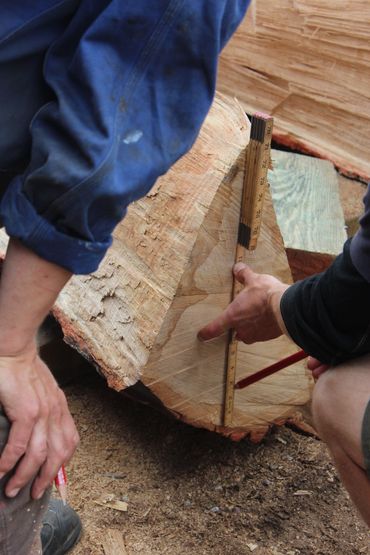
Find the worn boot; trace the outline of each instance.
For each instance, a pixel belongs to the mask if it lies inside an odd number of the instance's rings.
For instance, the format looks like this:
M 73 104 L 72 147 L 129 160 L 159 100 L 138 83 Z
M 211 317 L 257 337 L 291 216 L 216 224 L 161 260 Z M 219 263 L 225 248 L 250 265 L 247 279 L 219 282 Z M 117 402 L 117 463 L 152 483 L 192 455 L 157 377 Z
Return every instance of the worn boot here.
M 68 505 L 64 505 L 62 500 L 50 498 L 48 509 L 43 518 L 41 533 L 42 551 L 42 555 L 62 555 L 68 552 L 77 542 L 81 534 L 82 528 L 80 519 L 76 512 Z

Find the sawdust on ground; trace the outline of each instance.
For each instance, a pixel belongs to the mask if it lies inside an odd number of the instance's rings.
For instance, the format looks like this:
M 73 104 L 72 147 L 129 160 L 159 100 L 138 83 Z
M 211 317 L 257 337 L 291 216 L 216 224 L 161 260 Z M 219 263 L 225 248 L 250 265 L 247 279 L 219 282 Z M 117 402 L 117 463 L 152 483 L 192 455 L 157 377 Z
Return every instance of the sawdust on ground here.
M 128 554 L 215 555 L 346 555 L 370 554 L 368 531 L 358 517 L 338 479 L 324 445 L 318 440 L 285 427 L 272 431 L 260 445 L 253 445 L 247 440 L 235 443 L 206 431 L 189 427 L 146 406 L 136 403 L 109 389 L 94 370 L 74 377 L 71 383 L 64 388 L 81 435 L 81 445 L 69 467 L 70 503 L 81 515 L 85 533 L 72 555 L 104 555 L 103 543 L 108 529 L 117 529 L 122 533 Z M 122 512 L 93 502 L 102 498 L 128 502 L 128 512 Z

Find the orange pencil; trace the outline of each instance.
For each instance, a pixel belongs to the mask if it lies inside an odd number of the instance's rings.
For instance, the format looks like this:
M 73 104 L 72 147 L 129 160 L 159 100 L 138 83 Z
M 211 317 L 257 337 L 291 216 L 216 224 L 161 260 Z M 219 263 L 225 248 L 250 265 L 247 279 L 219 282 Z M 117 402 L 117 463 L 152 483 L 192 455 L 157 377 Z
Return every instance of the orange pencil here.
M 54 480 L 55 485 L 59 492 L 59 493 L 64 505 L 68 504 L 67 503 L 67 477 L 64 466 L 63 464 L 62 466 L 59 470 Z

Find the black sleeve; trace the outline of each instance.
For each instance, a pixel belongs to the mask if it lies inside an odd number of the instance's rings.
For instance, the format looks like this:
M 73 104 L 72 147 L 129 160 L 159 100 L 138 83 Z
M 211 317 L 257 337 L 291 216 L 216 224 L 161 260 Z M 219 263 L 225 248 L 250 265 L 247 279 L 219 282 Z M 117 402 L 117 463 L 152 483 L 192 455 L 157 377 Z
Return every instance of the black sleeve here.
M 325 272 L 296 283 L 285 292 L 281 301 L 281 310 L 283 319 L 287 329 L 293 340 L 309 354 L 315 357 L 324 363 L 334 365 L 357 356 L 370 352 L 370 283 L 364 279 L 352 263 L 350 252 L 351 239 L 345 243 L 343 252 Z

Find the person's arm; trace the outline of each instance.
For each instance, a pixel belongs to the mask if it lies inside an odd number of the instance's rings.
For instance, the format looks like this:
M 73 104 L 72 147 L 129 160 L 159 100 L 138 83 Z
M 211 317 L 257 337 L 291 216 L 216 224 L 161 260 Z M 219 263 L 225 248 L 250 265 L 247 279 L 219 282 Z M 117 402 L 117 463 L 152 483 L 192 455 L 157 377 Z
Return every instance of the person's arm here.
M 306 279 L 291 286 L 282 297 L 280 306 L 283 319 L 291 337 L 307 352 L 323 363 L 333 365 L 366 353 L 370 352 L 370 284 L 359 272 L 354 265 L 351 256 L 351 243 L 349 239 L 344 246 L 343 252 L 325 272 Z
M 38 356 L 36 345 L 36 336 L 38 328 L 52 307 L 59 292 L 67 282 L 71 274 L 66 270 L 39 257 L 15 239 L 11 239 L 3 266 L 0 284 L 0 403 L 11 424 L 8 440 L 0 458 L 0 477 L 4 475 L 19 462 L 15 473 L 6 485 L 6 494 L 13 497 L 32 477 L 37 475 L 32 491 L 33 498 L 39 498 L 53 479 L 61 465 L 70 459 L 78 443 L 78 434 L 68 408 L 65 397 L 48 369 Z
M 297 343 L 314 356 L 309 361 L 308 366 L 317 378 L 330 365 L 334 365 L 344 361 L 370 352 L 370 187 L 368 187 L 364 200 L 364 213 L 360 220 L 360 226 L 355 236 L 344 245 L 343 252 L 325 272 L 302 281 L 289 288 L 282 298 L 281 305 L 282 315 L 291 335 Z
M 214 96 L 219 52 L 240 22 L 250 0 L 229 0 L 186 2 L 174 0 L 150 0 L 104 3 L 92 0 L 87 8 L 84 3 L 77 9 L 72 21 L 52 44 L 46 53 L 42 77 L 47 83 L 49 100 L 33 115 L 28 128 L 32 138 L 32 148 L 26 170 L 11 181 L 0 201 L 0 217 L 9 236 L 16 237 L 41 257 L 78 274 L 87 274 L 96 270 L 112 241 L 112 232 L 124 216 L 128 205 L 147 193 L 160 175 L 164 174 L 191 147 L 208 112 Z

